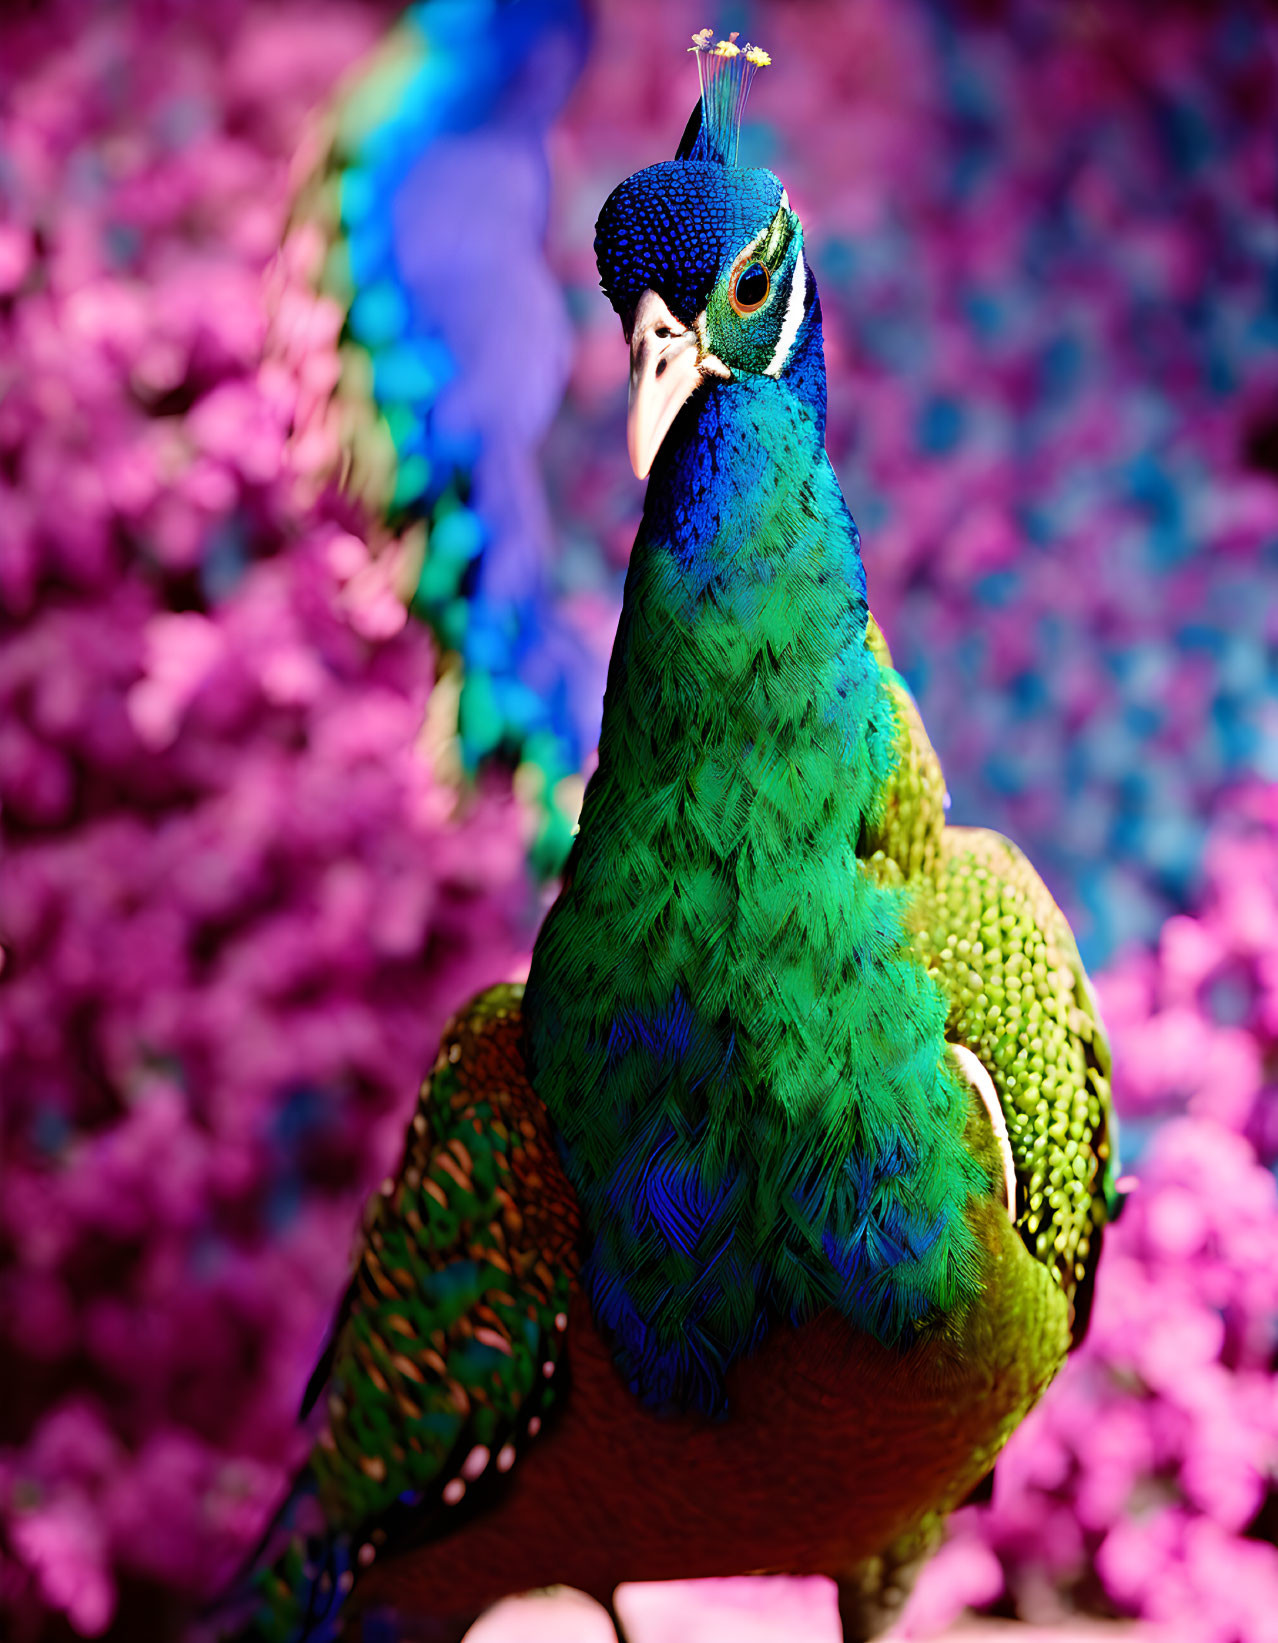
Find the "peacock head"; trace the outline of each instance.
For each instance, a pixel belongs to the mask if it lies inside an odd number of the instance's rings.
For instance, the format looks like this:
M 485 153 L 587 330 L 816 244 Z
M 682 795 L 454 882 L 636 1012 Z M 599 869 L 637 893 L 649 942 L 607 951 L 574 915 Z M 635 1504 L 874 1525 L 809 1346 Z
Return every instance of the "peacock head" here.
M 803 358 L 803 390 L 824 423 L 824 374 L 818 357 L 814 373 L 804 341 L 815 340 L 819 356 L 819 309 L 815 288 L 804 261 L 802 227 L 778 178 L 769 170 L 736 165 L 741 115 L 752 78 L 770 59 L 758 47 L 737 47 L 735 35 L 713 44 L 708 28 L 693 39 L 702 91 L 674 161 L 652 165 L 628 177 L 607 199 L 596 226 L 595 249 L 603 288 L 621 318 L 631 355 L 627 446 L 636 475 L 644 479 L 681 407 L 710 379 L 730 382 L 747 376 L 779 378 Z

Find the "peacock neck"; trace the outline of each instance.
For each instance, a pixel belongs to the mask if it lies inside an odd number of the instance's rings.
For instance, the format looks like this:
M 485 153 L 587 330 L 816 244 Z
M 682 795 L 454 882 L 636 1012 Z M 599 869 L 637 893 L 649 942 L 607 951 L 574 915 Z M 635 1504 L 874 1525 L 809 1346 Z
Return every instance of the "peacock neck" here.
M 702 391 L 676 422 L 657 461 L 627 580 L 625 602 L 609 675 L 600 748 L 600 777 L 644 789 L 714 766 L 738 795 L 763 797 L 762 817 L 796 849 L 830 846 L 846 854 L 850 815 L 871 809 L 888 768 L 890 726 L 875 664 L 864 645 L 867 609 L 858 535 L 824 450 L 821 425 L 805 404 L 772 378 L 756 377 Z M 726 794 L 713 784 L 688 791 L 685 804 L 714 815 L 716 827 L 732 824 L 719 811 Z M 838 788 L 837 825 L 831 826 L 829 796 Z
M 865 636 L 866 607 L 856 534 L 806 406 L 777 382 L 760 378 L 702 391 L 680 415 L 654 468 L 610 669 L 600 747 L 566 881 L 536 943 L 523 1010 L 533 1082 L 554 1119 L 591 1238 L 582 1276 L 631 1386 L 650 1403 L 721 1408 L 726 1368 L 779 1317 L 802 1318 L 832 1304 L 883 1340 L 898 1341 L 954 1301 L 971 1269 L 962 1207 L 971 1183 L 960 1142 L 962 1115 L 943 1069 L 944 1000 L 905 946 L 900 897 L 860 869 L 856 843 L 879 804 L 893 760 L 894 720 Z

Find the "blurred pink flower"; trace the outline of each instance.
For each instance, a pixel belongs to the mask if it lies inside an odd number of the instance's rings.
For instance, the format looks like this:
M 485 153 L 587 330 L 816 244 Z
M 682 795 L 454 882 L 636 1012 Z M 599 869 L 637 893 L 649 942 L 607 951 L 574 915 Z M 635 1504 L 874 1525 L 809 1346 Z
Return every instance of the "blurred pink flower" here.
M 116 1592 L 107 1557 L 107 1547 L 97 1515 L 83 1499 L 66 1491 L 50 1506 L 12 1516 L 8 1528 L 13 1547 L 28 1569 L 35 1574 L 44 1598 L 52 1608 L 65 1611 L 74 1629 L 84 1637 L 96 1637 L 106 1630 L 114 1611 Z

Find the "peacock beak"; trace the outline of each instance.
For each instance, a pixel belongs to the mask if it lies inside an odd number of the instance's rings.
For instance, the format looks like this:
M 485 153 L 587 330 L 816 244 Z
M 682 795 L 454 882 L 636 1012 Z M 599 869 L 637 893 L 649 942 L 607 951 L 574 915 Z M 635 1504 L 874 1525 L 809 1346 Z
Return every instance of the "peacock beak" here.
M 627 441 L 632 468 L 639 479 L 646 478 L 669 428 L 682 407 L 706 375 L 730 378 L 730 370 L 701 344 L 702 326 L 683 325 L 655 291 L 645 290 L 637 306 L 632 330 Z

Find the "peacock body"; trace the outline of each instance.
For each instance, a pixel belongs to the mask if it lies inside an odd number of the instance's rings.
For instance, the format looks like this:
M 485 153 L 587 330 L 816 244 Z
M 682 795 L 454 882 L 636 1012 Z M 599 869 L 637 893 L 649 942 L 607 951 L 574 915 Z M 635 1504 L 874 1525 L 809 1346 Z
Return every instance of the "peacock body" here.
M 949 1514 L 981 1480 L 1084 1329 L 1112 1184 L 1106 1045 L 1069 929 L 1027 861 L 996 834 L 946 826 L 943 779 L 921 723 L 868 610 L 857 533 L 824 450 L 825 386 L 820 303 L 798 218 L 774 175 L 734 164 L 739 108 L 763 53 L 697 37 L 703 93 L 676 159 L 629 177 L 605 203 L 596 234 L 600 274 L 631 346 L 630 453 L 650 481 L 609 674 L 599 752 L 560 895 L 538 936 L 527 988 L 492 989 L 451 1024 L 413 1118 L 401 1167 L 371 1203 L 361 1257 L 312 1389 L 319 1431 L 310 1464 L 281 1515 L 245 1634 L 282 1640 L 371 1634 L 380 1610 L 429 1617 L 443 1639 L 506 1594 L 563 1581 L 610 1603 L 618 1582 L 763 1571 L 830 1574 L 838 1583 L 845 1637 L 869 1637 L 891 1618 Z

